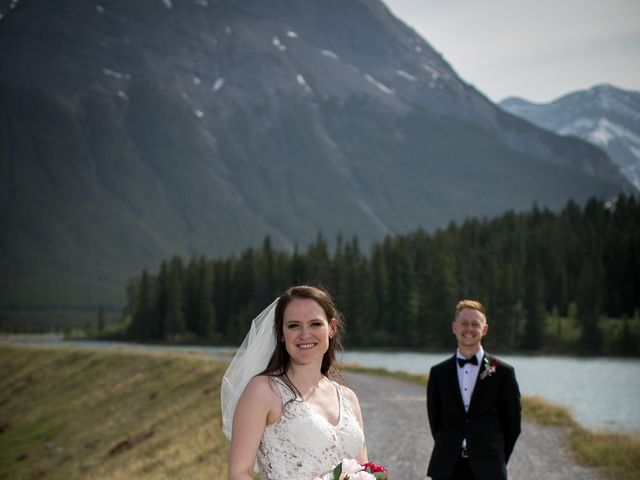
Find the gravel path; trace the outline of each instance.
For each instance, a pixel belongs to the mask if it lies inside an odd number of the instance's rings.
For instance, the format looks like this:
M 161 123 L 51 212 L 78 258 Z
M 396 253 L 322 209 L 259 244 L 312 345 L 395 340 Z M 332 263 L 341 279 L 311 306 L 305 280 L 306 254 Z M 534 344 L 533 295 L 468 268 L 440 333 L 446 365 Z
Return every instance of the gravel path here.
M 370 460 L 387 466 L 391 480 L 410 480 L 425 479 L 428 461 L 433 445 L 426 414 L 426 389 L 399 380 L 363 374 L 346 373 L 347 382 L 358 395 L 365 422 L 365 432 Z M 567 432 L 565 428 L 541 426 L 535 423 L 524 421 L 522 427 L 522 432 L 508 466 L 510 480 L 608 480 L 607 476 L 600 470 L 577 465 L 565 443 Z

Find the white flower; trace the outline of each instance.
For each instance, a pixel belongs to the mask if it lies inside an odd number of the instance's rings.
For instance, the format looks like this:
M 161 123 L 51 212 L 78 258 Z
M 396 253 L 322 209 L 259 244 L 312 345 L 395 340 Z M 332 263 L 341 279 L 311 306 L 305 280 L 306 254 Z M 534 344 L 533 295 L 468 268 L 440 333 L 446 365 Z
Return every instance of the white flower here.
M 357 473 L 363 471 L 363 466 L 358 463 L 355 459 L 343 459 L 342 464 L 342 475 L 347 475 L 351 478 L 357 478 L 352 475 Z M 361 477 L 364 479 L 367 477 Z
M 328 472 L 321 477 L 317 477 L 313 480 L 331 480 L 333 479 L 333 475 L 332 472 Z
M 349 480 L 375 480 L 375 476 L 363 470 L 353 475 L 349 475 Z

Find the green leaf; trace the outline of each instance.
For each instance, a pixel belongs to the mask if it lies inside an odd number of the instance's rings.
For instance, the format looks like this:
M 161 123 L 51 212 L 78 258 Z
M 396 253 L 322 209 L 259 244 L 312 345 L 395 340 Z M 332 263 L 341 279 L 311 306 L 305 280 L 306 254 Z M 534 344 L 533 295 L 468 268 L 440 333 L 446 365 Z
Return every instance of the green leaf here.
M 333 475 L 333 480 L 339 480 L 339 478 L 342 472 L 342 464 L 340 463 L 334 468 Z

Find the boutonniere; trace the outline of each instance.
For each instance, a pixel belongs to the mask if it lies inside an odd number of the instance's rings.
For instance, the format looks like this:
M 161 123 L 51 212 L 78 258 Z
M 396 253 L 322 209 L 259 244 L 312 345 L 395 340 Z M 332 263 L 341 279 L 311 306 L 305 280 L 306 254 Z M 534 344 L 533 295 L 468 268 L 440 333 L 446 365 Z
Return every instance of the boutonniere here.
M 495 372 L 498 365 L 498 361 L 494 357 L 489 355 L 485 355 L 483 360 L 484 368 L 480 375 L 480 380 L 490 376 Z

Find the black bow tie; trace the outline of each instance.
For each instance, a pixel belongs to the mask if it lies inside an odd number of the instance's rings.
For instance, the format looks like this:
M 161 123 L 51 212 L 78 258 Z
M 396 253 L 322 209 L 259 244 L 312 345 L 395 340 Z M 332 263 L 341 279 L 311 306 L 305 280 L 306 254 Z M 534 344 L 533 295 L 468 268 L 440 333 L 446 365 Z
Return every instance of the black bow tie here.
M 463 367 L 465 364 L 470 363 L 474 365 L 478 365 L 478 361 L 476 356 L 475 355 L 469 358 L 463 358 L 457 357 L 458 366 Z

